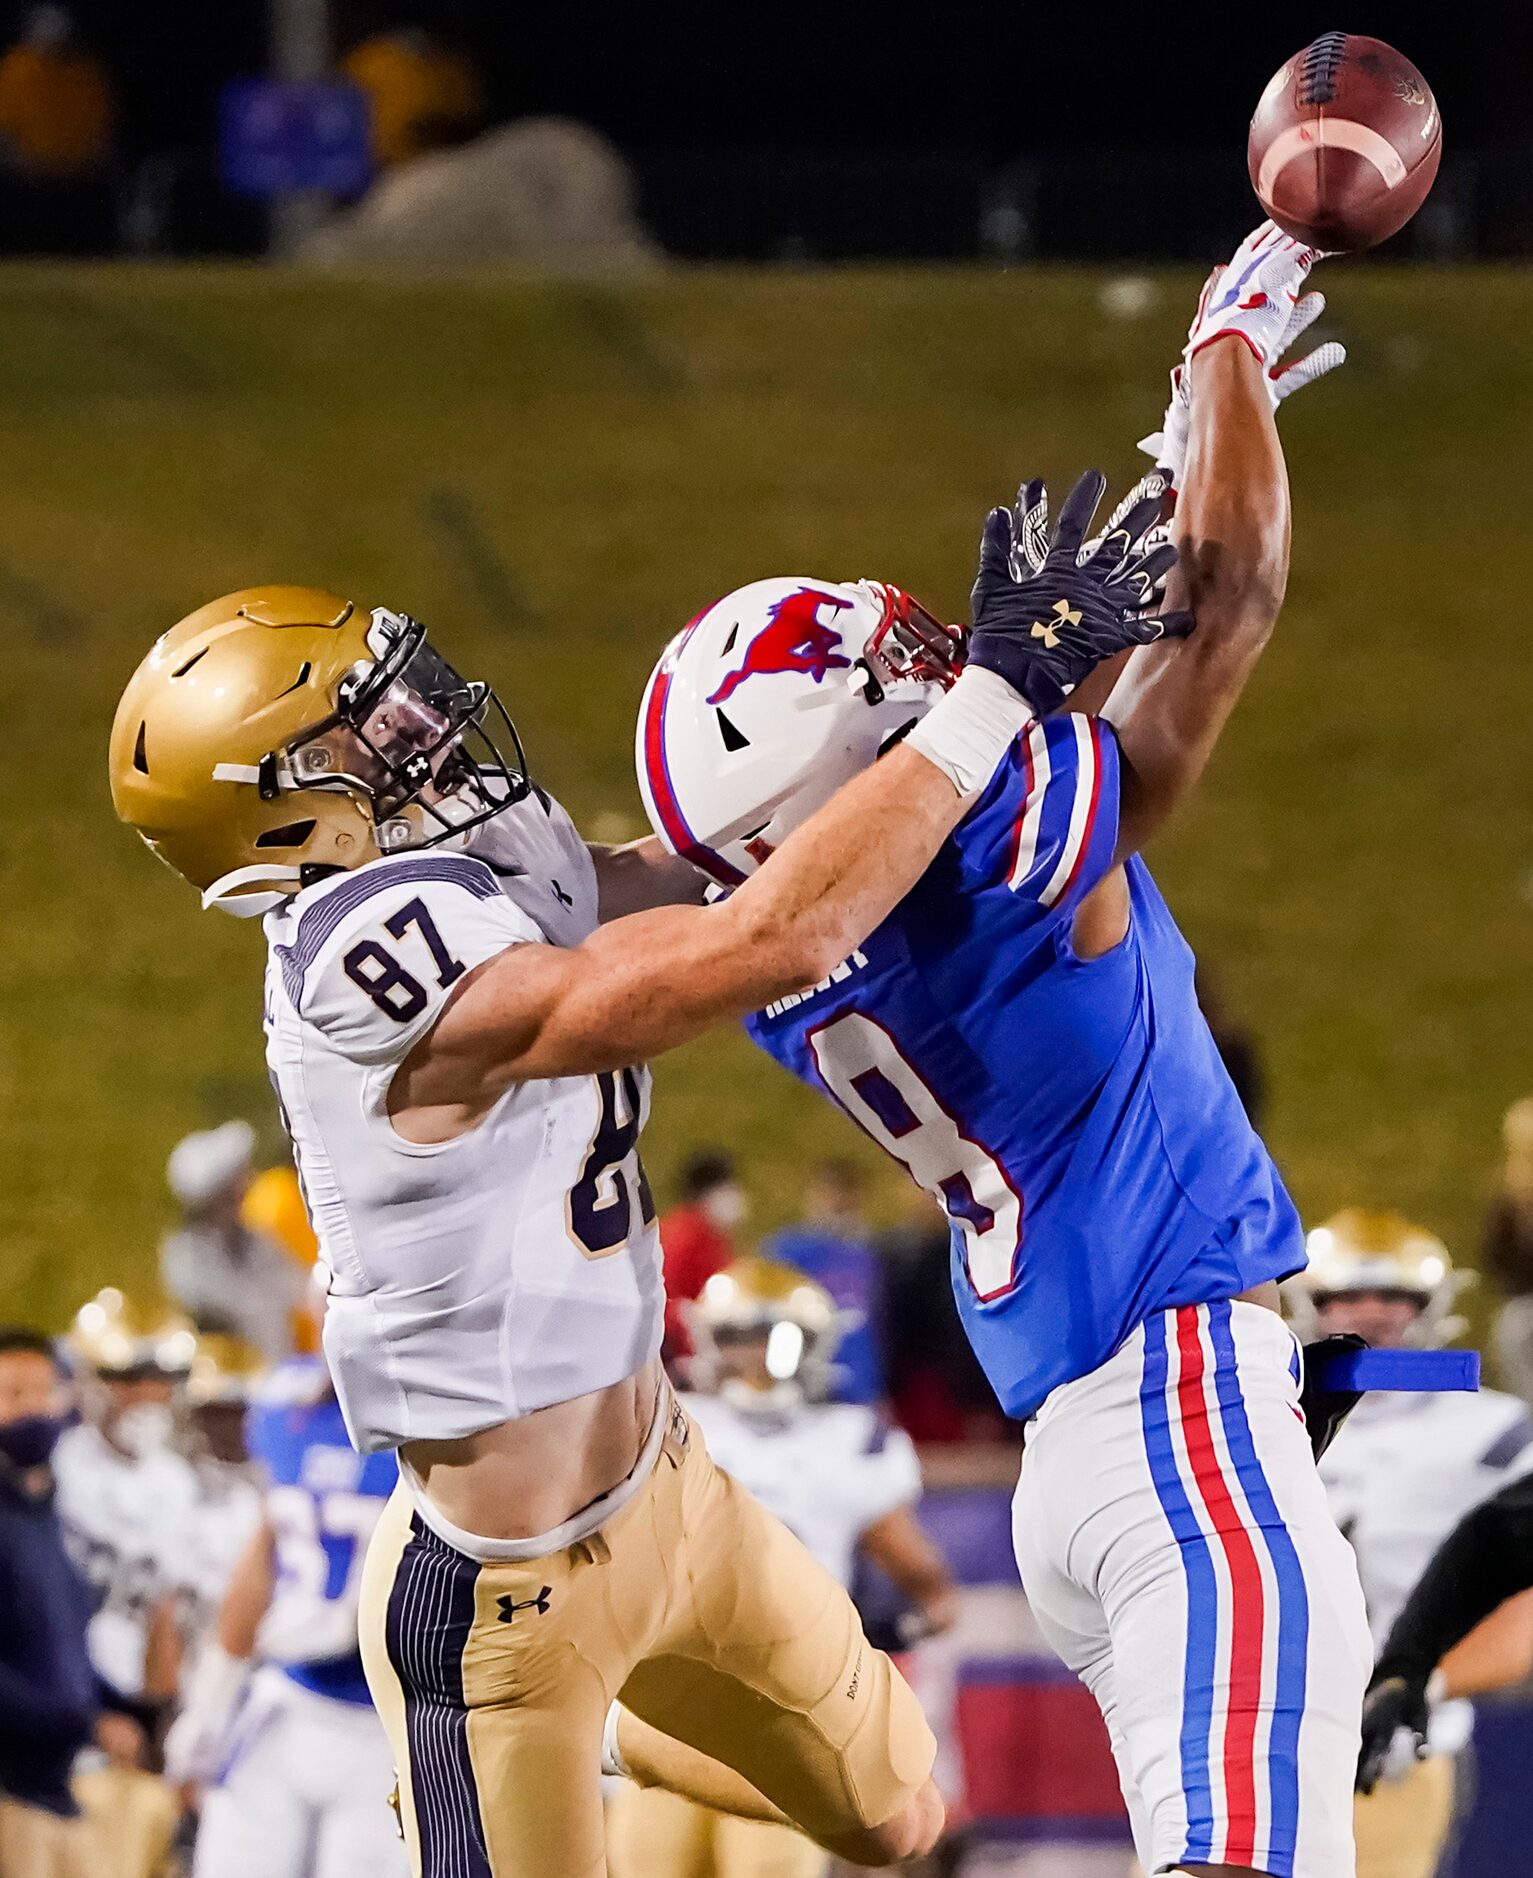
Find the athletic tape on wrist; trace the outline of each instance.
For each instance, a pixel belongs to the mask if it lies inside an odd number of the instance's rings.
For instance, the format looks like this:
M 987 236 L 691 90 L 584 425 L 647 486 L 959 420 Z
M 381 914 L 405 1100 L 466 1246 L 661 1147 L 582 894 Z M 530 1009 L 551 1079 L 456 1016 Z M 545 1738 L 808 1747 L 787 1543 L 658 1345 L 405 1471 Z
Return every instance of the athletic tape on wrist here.
M 954 686 L 905 738 L 906 747 L 914 748 L 951 780 L 961 797 L 971 796 L 984 787 L 1011 745 L 1035 718 L 1033 709 L 1000 675 L 973 665 L 965 669 Z

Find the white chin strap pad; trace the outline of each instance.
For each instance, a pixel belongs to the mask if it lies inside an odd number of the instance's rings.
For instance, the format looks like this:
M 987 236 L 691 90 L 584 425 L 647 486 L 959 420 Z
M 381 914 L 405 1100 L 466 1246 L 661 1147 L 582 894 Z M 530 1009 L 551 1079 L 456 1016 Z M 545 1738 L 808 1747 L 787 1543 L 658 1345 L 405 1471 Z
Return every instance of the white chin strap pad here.
M 215 907 L 235 917 L 246 918 L 261 916 L 279 906 L 299 890 L 302 874 L 298 868 L 256 864 L 231 871 L 213 882 L 202 894 L 201 903 L 204 910 Z M 240 891 L 257 882 L 264 883 L 268 891 Z M 292 884 L 279 887 L 278 882 Z

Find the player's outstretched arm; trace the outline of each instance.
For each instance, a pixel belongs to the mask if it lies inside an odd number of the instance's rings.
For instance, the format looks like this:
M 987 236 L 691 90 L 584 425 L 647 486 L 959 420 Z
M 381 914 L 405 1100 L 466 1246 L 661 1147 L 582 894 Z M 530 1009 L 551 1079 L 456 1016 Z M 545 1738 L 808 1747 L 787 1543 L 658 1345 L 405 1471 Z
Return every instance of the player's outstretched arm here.
M 1025 724 L 1058 704 L 1102 658 L 1190 625 L 1185 616 L 1148 614 L 1173 551 L 1141 556 L 1126 539 L 1080 561 L 1080 550 L 1103 484 L 1085 477 L 1061 509 L 1053 551 L 1040 572 L 1014 570 L 1011 511 L 997 508 L 986 522 L 968 670 L 903 744 L 848 784 L 721 905 L 657 907 L 603 926 L 579 948 L 515 946 L 467 975 L 433 1029 L 394 1075 L 389 1101 L 396 1126 L 415 1139 L 442 1139 L 466 1127 L 515 1081 L 617 1069 L 648 1058 L 828 976 L 881 921 L 916 882 Z
M 1281 607 L 1288 570 L 1290 517 L 1287 474 L 1274 419 L 1289 375 L 1307 382 L 1341 361 L 1340 348 L 1330 348 L 1274 373 L 1284 349 L 1311 316 L 1299 293 L 1317 255 L 1265 224 L 1210 281 L 1192 326 L 1184 371 L 1187 391 L 1185 461 L 1176 465 L 1179 496 L 1174 534 L 1182 556 L 1172 586 L 1178 604 L 1191 607 L 1199 630 L 1185 646 L 1154 647 L 1134 655 L 1103 711 L 1118 731 L 1124 759 L 1119 852 L 1139 849 L 1197 780 L 1271 633 Z
M 828 975 L 912 887 L 961 816 L 965 802 L 949 776 L 916 750 L 901 748 L 844 787 L 820 812 L 790 837 L 757 874 L 717 907 L 659 907 L 604 924 L 578 949 L 525 944 L 499 954 L 466 978 L 436 1025 L 394 1076 L 389 1102 L 397 1128 L 404 1110 L 450 1108 L 443 1131 L 456 1133 L 516 1081 L 616 1069 L 647 1059 Z

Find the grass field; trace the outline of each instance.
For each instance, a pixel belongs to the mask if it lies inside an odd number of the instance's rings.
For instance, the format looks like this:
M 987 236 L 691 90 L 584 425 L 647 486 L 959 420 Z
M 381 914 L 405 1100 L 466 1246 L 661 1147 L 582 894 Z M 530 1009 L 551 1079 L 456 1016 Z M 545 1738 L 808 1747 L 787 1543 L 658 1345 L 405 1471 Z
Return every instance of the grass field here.
M 236 1111 L 271 1125 L 259 1048 L 259 930 L 207 914 L 113 822 L 103 772 L 106 735 L 119 686 L 153 636 L 203 598 L 258 580 L 307 581 L 421 613 L 462 666 L 493 679 L 511 703 L 538 773 L 594 834 L 639 830 L 629 744 L 634 706 L 654 653 L 691 611 L 734 584 L 769 572 L 889 576 L 955 615 L 963 607 L 982 510 L 1025 474 L 1136 473 L 1131 441 L 1155 423 L 1195 281 L 1165 276 L 1150 314 L 1130 324 L 1105 317 L 1091 273 L 700 272 L 618 291 L 503 279 L 321 281 L 263 271 L 27 270 L 0 273 L 0 628 L 4 635 L 3 1026 L 0 1030 L 0 1309 L 57 1321 L 98 1282 L 147 1278 L 165 1211 L 163 1156 L 181 1130 Z M 1273 1089 L 1271 1140 L 1310 1215 L 1356 1198 L 1402 1204 L 1470 1250 L 1502 1105 L 1532 1083 L 1527 995 L 1533 864 L 1526 492 L 1533 483 L 1533 274 L 1337 269 L 1326 283 L 1353 365 L 1284 412 L 1297 500 L 1294 574 L 1285 621 L 1200 797 L 1152 857 L 1186 928 L 1266 1045 Z M 649 1159 L 663 1191 L 679 1153 L 702 1136 L 740 1151 L 765 1224 L 789 1210 L 806 1158 L 853 1136 L 732 1036 L 661 1064 Z

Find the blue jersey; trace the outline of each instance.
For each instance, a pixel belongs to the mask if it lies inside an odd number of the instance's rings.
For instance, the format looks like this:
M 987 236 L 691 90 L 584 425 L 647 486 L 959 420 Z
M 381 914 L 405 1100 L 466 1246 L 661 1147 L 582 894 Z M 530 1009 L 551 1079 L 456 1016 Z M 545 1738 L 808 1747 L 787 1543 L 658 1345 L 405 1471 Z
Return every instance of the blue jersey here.
M 338 1403 L 319 1359 L 296 1359 L 278 1367 L 246 1414 L 247 1449 L 267 1475 L 266 1512 L 274 1537 L 276 1575 L 272 1600 L 261 1631 L 260 1647 L 300 1685 L 334 1699 L 360 1704 L 370 1701 L 357 1644 L 357 1608 L 363 1559 L 371 1533 L 397 1480 L 397 1464 L 392 1451 L 360 1456 L 350 1445 Z
M 918 884 L 860 950 L 821 986 L 776 1002 L 747 1022 L 755 1042 L 797 1075 L 830 1096 L 944 1205 L 952 1226 L 955 1291 L 971 1342 L 1005 1409 L 1026 1419 L 1052 1390 L 1101 1366 L 1142 1320 L 1167 1307 L 1221 1299 L 1302 1268 L 1305 1258 L 1298 1215 L 1225 1070 L 1194 995 L 1194 959 L 1141 860 L 1126 863 L 1132 913 L 1128 937 L 1104 956 L 1086 961 L 1071 949 L 1072 918 L 1085 894 L 1110 871 L 1117 837 L 1119 753 L 1106 721 L 1070 714 L 1031 727 Z

